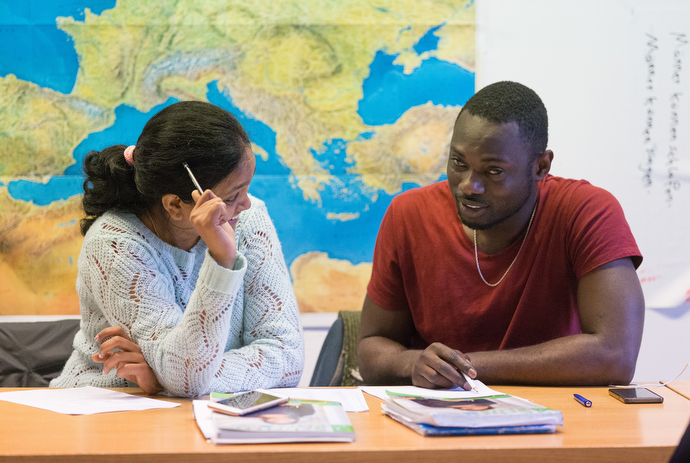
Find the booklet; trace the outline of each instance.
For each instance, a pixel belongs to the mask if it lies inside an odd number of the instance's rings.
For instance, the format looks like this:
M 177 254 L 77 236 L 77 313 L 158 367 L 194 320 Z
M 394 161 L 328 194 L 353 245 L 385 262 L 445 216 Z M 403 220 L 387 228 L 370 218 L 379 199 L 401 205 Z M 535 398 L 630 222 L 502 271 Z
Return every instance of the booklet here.
M 551 431 L 544 431 L 548 428 L 533 428 L 539 429 L 543 432 L 554 432 L 557 425 L 562 425 L 563 416 L 560 411 L 550 409 L 518 397 L 506 395 L 488 397 L 461 399 L 444 399 L 420 397 L 389 396 L 382 406 L 384 413 L 405 424 L 410 423 L 445 428 L 501 428 L 515 426 L 525 426 L 544 425 L 551 426 Z M 497 433 L 495 429 L 491 433 Z M 511 430 L 503 430 L 504 433 Z
M 444 436 L 477 435 L 517 434 L 536 433 L 554 433 L 557 426 L 549 424 L 541 424 L 518 426 L 475 427 L 446 427 L 434 426 L 422 423 L 416 423 L 405 417 L 389 410 L 384 409 L 384 413 L 395 420 L 424 436 Z
M 292 399 L 286 403 L 267 409 L 241 416 L 234 416 L 213 412 L 212 418 L 215 435 L 210 436 L 211 441 L 217 444 L 263 443 L 304 442 L 351 442 L 355 440 L 355 433 L 347 414 L 341 404 L 336 402 L 310 401 Z

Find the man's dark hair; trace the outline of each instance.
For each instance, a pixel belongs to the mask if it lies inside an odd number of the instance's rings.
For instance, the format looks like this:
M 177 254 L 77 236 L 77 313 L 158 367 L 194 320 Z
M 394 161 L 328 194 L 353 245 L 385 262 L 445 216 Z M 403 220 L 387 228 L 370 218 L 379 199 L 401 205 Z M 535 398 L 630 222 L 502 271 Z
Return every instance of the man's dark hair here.
M 541 99 L 533 90 L 519 83 L 508 81 L 501 81 L 487 86 L 481 89 L 467 101 L 460 113 L 467 111 L 471 114 L 495 123 L 503 123 L 514 122 L 518 125 L 522 138 L 532 146 L 534 157 L 546 150 L 548 139 L 548 118 L 546 109 Z

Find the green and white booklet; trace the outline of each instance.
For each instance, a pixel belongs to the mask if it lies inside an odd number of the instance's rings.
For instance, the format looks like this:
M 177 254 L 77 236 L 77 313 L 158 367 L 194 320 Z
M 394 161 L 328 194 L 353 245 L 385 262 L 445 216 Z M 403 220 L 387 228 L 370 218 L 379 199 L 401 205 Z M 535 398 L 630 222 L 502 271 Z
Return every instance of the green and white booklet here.
M 208 401 L 198 400 L 194 401 L 194 411 L 196 420 L 202 432 L 209 441 L 218 444 L 284 443 L 289 442 L 351 442 L 355 440 L 354 429 L 342 405 L 336 402 L 311 401 L 290 399 L 287 403 L 241 416 L 233 416 L 212 411 L 208 407 Z
M 560 411 L 550 409 L 518 397 L 507 395 L 500 395 L 476 398 L 447 399 L 399 395 L 389 395 L 382 407 L 385 414 L 424 435 L 506 434 L 511 433 L 554 432 L 556 426 L 562 425 L 563 417 Z

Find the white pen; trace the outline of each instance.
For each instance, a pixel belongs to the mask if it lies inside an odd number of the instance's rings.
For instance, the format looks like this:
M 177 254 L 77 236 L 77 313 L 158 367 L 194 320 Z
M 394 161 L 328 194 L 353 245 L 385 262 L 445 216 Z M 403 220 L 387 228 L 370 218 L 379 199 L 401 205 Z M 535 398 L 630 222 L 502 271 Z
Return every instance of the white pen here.
M 199 193 L 202 194 L 204 193 L 203 189 L 202 189 L 192 172 L 187 163 L 185 162 L 183 165 L 187 171 L 189 175 L 189 176 L 196 187 Z
M 463 371 L 461 371 L 461 372 L 464 377 L 466 381 L 470 386 L 474 392 L 478 393 L 478 390 L 473 380 Z

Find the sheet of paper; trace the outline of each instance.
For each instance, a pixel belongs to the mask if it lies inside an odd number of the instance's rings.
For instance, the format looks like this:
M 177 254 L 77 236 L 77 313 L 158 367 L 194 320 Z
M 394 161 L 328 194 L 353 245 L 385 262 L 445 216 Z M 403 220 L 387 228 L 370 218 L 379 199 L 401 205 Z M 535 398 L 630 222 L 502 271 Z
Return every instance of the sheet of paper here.
M 216 429 L 212 419 L 213 410 L 208 407 L 209 400 L 193 400 L 193 412 L 198 426 L 205 438 L 208 440 L 216 436 Z
M 85 415 L 108 412 L 144 410 L 159 408 L 173 408 L 181 404 L 139 396 L 95 387 L 87 386 L 78 388 L 56 389 L 41 389 L 0 393 L 0 400 L 71 415 Z
M 316 400 L 338 402 L 342 404 L 346 412 L 363 412 L 369 410 L 361 390 L 356 388 L 348 389 L 309 388 L 308 388 L 275 388 L 268 391 L 277 395 L 290 397 L 292 399 Z
M 478 391 L 467 391 L 458 387 L 450 389 L 429 389 L 413 386 L 360 386 L 361 390 L 382 400 L 385 400 L 389 392 L 399 395 L 404 395 L 433 398 L 450 399 L 471 398 L 486 397 L 498 395 L 503 395 L 503 393 L 493 390 L 486 386 L 481 381 L 475 380 Z

